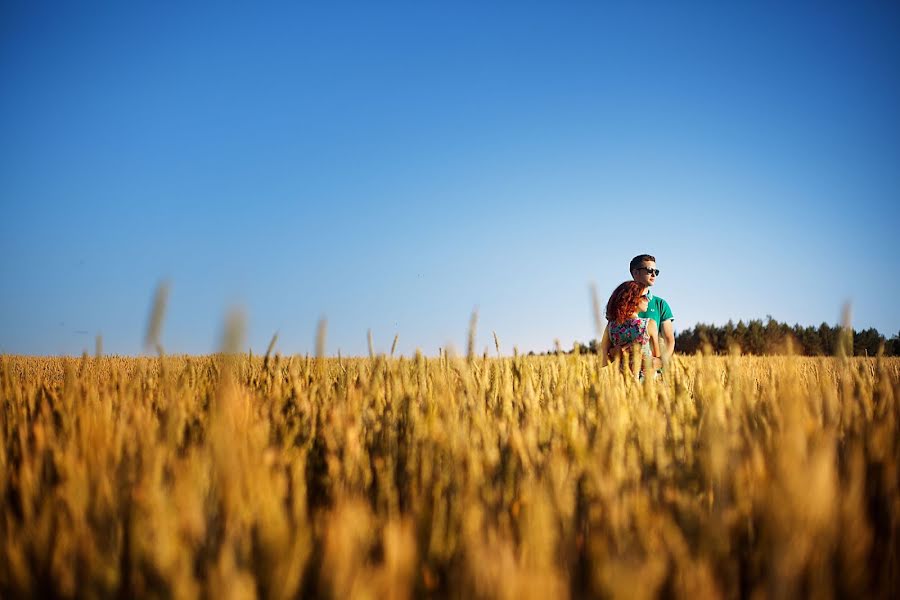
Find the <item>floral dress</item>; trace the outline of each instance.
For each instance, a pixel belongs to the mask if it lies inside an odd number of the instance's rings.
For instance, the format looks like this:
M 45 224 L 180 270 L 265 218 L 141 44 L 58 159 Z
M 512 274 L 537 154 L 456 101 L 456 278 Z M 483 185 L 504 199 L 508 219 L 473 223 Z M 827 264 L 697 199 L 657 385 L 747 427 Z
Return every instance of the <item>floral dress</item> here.
M 649 318 L 630 318 L 621 323 L 610 322 L 608 328 L 611 351 L 623 350 L 629 353 L 634 345 L 640 345 L 640 352 L 644 357 L 652 358 L 648 325 Z M 642 379 L 643 373 L 640 374 Z

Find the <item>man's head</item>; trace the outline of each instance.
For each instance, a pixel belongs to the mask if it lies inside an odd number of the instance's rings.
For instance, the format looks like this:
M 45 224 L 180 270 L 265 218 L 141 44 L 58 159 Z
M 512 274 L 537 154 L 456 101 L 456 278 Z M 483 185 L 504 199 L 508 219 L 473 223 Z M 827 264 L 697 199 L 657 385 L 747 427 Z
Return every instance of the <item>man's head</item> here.
M 656 264 L 655 257 L 648 254 L 643 254 L 634 257 L 630 263 L 630 271 L 634 281 L 646 287 L 652 286 L 655 282 L 655 279 L 659 272 L 656 268 Z

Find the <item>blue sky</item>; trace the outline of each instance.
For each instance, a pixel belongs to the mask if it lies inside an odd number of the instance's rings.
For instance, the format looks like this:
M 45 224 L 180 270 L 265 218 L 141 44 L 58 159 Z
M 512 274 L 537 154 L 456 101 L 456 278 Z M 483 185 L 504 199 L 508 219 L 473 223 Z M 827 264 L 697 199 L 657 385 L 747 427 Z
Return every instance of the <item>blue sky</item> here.
M 154 287 L 166 278 L 172 289 L 161 341 L 168 352 L 203 353 L 217 350 L 226 313 L 240 306 L 247 316 L 247 345 L 260 353 L 277 330 L 281 353 L 312 352 L 317 320 L 328 318 L 328 353 L 365 354 L 368 328 L 382 352 L 399 333 L 399 353 L 464 347 L 469 314 L 479 307 L 478 349 L 490 346 L 496 330 L 504 352 L 542 350 L 594 337 L 588 286 L 595 282 L 603 297 L 628 276 L 627 261 L 639 252 L 655 254 L 661 273 L 654 291 L 672 304 L 678 330 L 697 323 L 767 317 L 799 324 L 836 323 L 844 301 L 852 301 L 854 327 L 875 327 L 890 336 L 900 330 L 892 299 L 899 296 L 896 232 L 900 216 L 900 7 L 887 2 L 702 4 L 508 3 L 324 3 L 320 6 L 162 3 L 44 4 L 5 1 L 0 9 L 0 272 L 0 353 L 81 354 L 101 334 L 106 353 L 139 354 Z

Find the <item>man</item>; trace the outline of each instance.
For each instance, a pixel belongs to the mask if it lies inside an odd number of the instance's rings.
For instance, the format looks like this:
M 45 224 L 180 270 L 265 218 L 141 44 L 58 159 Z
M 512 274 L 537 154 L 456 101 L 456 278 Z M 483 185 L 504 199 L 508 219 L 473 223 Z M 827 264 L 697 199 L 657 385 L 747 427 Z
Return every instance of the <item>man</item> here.
M 657 324 L 662 348 L 661 348 L 663 363 L 667 363 L 673 355 L 675 350 L 674 317 L 668 304 L 663 298 L 653 295 L 649 288 L 654 284 L 659 271 L 656 267 L 655 257 L 647 254 L 643 254 L 632 258 L 630 265 L 630 272 L 635 282 L 644 286 L 649 296 L 649 304 L 647 310 L 639 313 L 639 317 L 653 319 Z

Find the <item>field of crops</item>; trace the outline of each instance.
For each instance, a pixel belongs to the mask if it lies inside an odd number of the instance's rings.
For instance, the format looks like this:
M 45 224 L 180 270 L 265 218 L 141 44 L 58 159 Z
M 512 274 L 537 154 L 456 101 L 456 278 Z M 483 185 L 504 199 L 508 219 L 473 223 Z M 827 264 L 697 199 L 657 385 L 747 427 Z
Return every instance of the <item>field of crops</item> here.
M 900 585 L 900 359 L 678 356 L 660 381 L 639 384 L 590 356 L 326 359 L 232 356 L 56 359 L 0 357 L 0 597 L 37 597 L 404 598 L 417 596 L 514 598 L 605 597 L 898 597 Z

